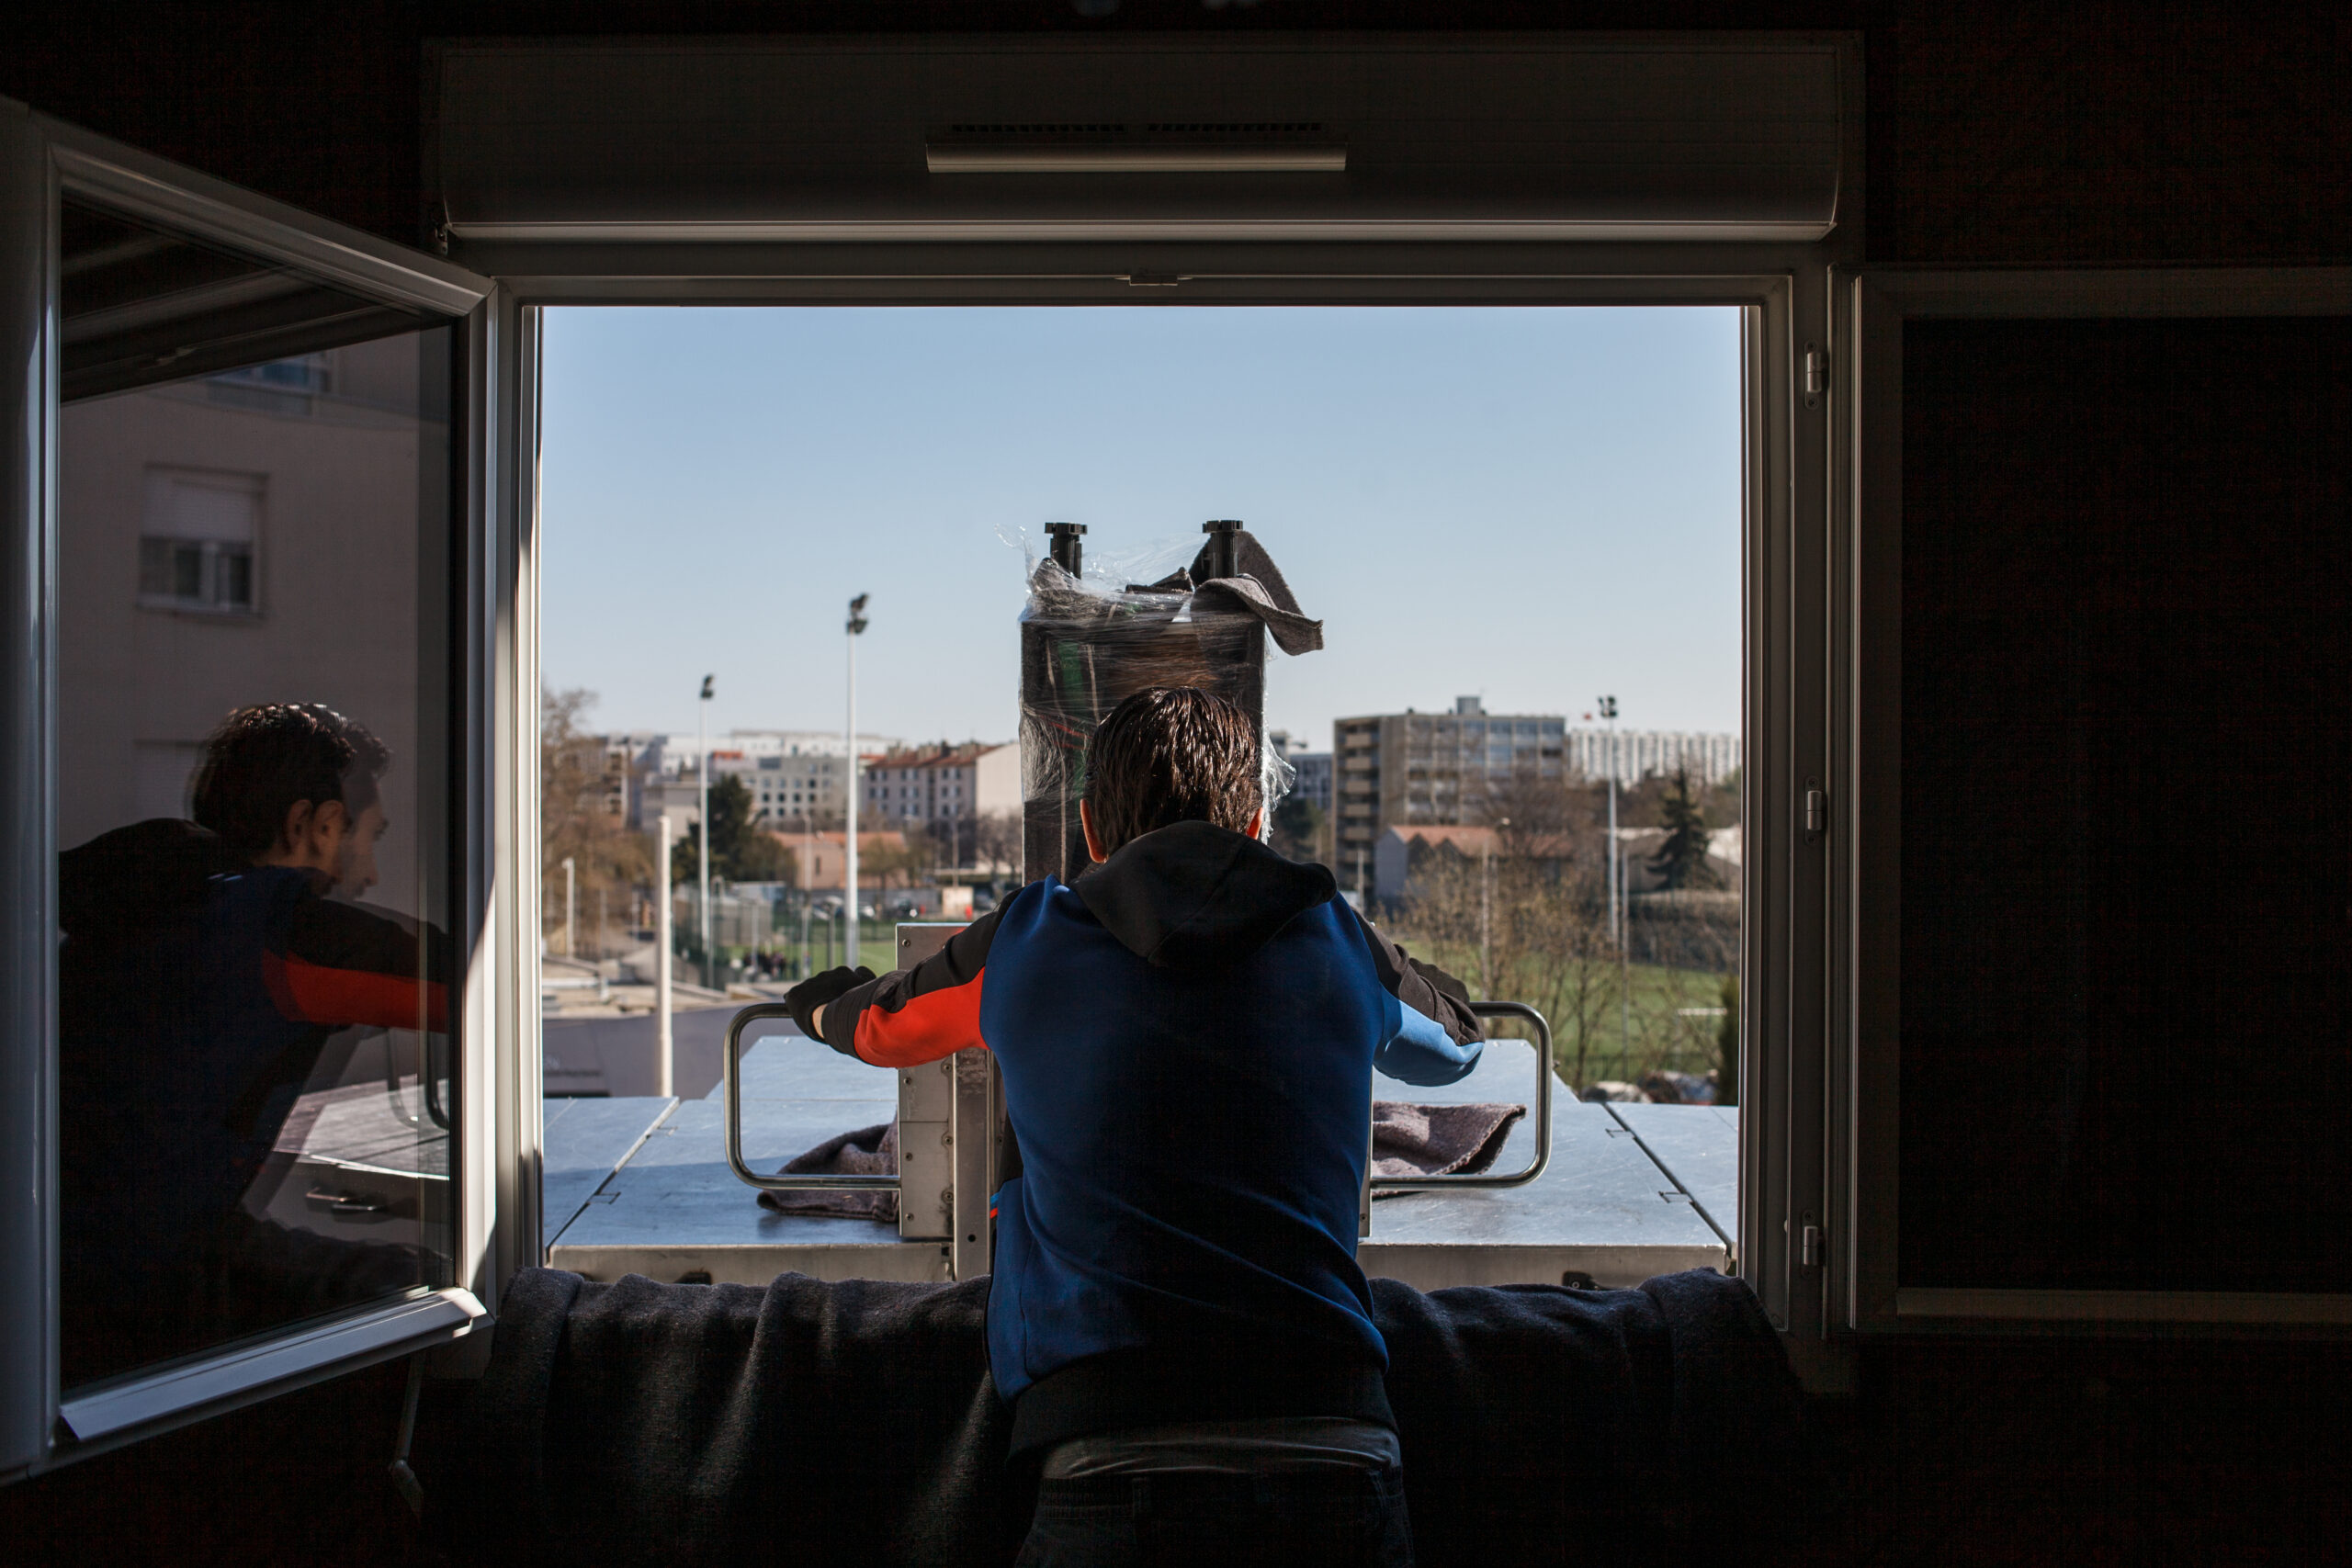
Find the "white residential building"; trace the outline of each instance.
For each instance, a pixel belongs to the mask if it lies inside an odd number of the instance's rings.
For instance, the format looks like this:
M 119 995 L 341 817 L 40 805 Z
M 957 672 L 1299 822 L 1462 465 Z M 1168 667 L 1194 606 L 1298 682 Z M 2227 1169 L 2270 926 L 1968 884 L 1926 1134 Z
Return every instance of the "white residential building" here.
M 774 825 L 806 819 L 832 821 L 845 812 L 849 747 L 840 731 L 736 730 L 709 738 L 712 778 L 739 775 L 751 792 L 754 818 Z M 657 812 L 647 809 L 650 802 L 682 824 L 697 820 L 699 788 L 696 735 L 689 732 L 606 736 L 607 751 L 621 750 L 629 757 L 636 787 L 628 808 L 631 826 L 647 826 Z M 869 757 L 899 747 L 895 738 L 862 734 L 859 750 Z
M 896 748 L 866 759 L 862 810 L 875 826 L 919 831 L 926 823 L 974 821 L 989 814 L 1021 810 L 1019 745 L 970 742 L 956 746 L 943 742 L 923 748 Z
M 1604 780 L 1613 772 L 1621 784 L 1631 785 L 1646 777 L 1670 775 L 1679 767 L 1688 767 L 1694 784 L 1717 784 L 1729 779 L 1742 765 L 1741 738 L 1736 734 L 1702 732 L 1620 730 L 1613 734 L 1606 728 L 1577 728 L 1565 733 L 1569 771 L 1589 780 Z

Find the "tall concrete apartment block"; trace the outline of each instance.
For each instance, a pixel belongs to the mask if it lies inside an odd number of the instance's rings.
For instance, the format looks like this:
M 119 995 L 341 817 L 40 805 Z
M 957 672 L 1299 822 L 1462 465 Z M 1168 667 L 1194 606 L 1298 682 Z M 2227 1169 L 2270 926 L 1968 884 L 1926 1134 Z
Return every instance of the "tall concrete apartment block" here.
M 1544 779 L 1566 777 L 1565 715 L 1487 715 L 1478 697 L 1459 697 L 1452 713 L 1383 715 L 1336 720 L 1333 755 L 1336 848 L 1343 881 L 1352 874 L 1359 852 L 1368 863 L 1381 831 L 1390 825 L 1453 826 L 1474 819 L 1484 789 L 1528 769 Z

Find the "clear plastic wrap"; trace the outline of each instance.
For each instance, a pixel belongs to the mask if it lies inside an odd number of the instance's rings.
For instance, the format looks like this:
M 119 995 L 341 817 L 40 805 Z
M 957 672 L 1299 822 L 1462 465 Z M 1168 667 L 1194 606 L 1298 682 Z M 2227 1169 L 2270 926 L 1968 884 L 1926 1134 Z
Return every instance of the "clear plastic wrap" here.
M 1295 771 L 1264 742 L 1264 685 L 1269 626 L 1289 649 L 1319 646 L 1319 626 L 1304 619 L 1269 560 L 1252 576 L 1191 585 L 1204 564 L 1148 585 L 1117 585 L 1117 578 L 1084 569 L 1075 577 L 1055 559 L 1029 557 L 1029 594 L 1020 620 L 1022 655 L 1020 705 L 1024 828 L 1024 880 L 1053 874 L 1069 881 L 1089 865 L 1077 807 L 1086 789 L 1086 749 L 1096 725 L 1121 701 L 1136 692 L 1163 687 L 1198 687 L 1224 695 L 1248 714 L 1264 749 L 1261 782 L 1268 816 L 1289 789 Z

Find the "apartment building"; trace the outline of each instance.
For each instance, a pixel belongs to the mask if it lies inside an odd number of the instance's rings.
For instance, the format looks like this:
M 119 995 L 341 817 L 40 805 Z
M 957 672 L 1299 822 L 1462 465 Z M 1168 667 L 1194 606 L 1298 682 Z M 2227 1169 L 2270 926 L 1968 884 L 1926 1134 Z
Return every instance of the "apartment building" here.
M 1566 778 L 1565 715 L 1487 715 L 1476 696 L 1463 696 L 1450 712 L 1423 715 L 1409 709 L 1401 714 L 1342 718 L 1335 722 L 1333 776 L 1337 854 L 1345 868 L 1360 854 L 1371 856 L 1383 828 L 1393 825 L 1457 826 L 1474 815 L 1486 788 L 1528 770 L 1544 778 Z
M 1012 743 L 940 743 L 916 748 L 894 748 L 865 759 L 861 810 L 873 824 L 917 831 L 933 823 L 969 823 L 995 812 L 1017 812 L 1021 806 L 1019 746 Z
M 1668 775 L 1687 767 L 1694 783 L 1713 785 L 1729 780 L 1741 767 L 1742 748 L 1739 735 L 1715 732 L 1608 730 L 1600 728 L 1578 728 L 1566 731 L 1566 742 L 1570 775 L 1591 780 L 1604 780 L 1613 773 L 1622 784 L 1631 785 L 1646 777 Z
M 1312 802 L 1329 817 L 1332 803 L 1332 753 L 1310 750 L 1308 739 L 1282 729 L 1268 731 L 1268 742 L 1295 770 L 1290 796 Z
M 712 779 L 740 776 L 751 793 L 754 819 L 773 827 L 804 820 L 829 824 L 841 818 L 846 809 L 849 748 L 844 735 L 831 731 L 738 729 L 710 740 Z M 631 826 L 645 827 L 664 811 L 682 823 L 695 820 L 699 795 L 698 738 L 693 734 L 641 733 L 605 737 L 608 756 L 626 756 L 631 788 L 628 810 Z M 896 738 L 862 734 L 858 751 L 868 760 L 900 748 Z

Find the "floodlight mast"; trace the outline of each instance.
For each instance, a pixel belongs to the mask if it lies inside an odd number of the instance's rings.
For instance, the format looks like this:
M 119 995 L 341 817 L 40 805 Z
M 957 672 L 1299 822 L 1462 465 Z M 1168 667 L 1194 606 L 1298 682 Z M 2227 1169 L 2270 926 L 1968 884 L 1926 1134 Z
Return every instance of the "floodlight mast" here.
M 711 917 L 709 834 L 709 781 L 710 753 L 707 739 L 707 708 L 714 695 L 715 675 L 706 674 L 700 686 L 698 713 L 698 812 L 699 923 L 702 955 L 701 979 L 707 988 L 712 978 Z
M 1621 1069 L 1629 1048 L 1629 998 L 1630 973 L 1626 923 L 1625 871 L 1622 859 L 1618 825 L 1618 792 L 1620 766 L 1616 726 L 1618 701 L 1612 694 L 1598 697 L 1600 716 L 1609 724 L 1608 836 L 1607 840 L 1610 935 L 1620 954 Z
M 847 626 L 847 706 L 845 737 L 847 747 L 845 826 L 845 913 L 844 964 L 854 970 L 859 963 L 860 916 L 858 900 L 859 873 L 858 816 L 860 788 L 856 719 L 855 639 L 866 630 L 868 623 L 863 615 L 870 595 L 863 592 L 849 601 Z

